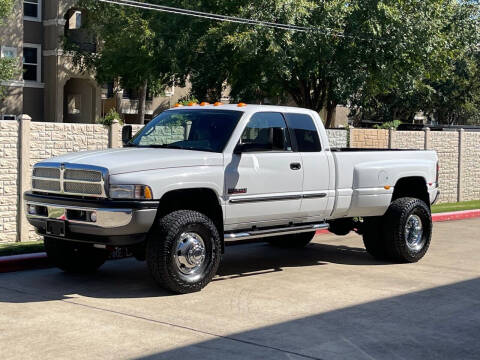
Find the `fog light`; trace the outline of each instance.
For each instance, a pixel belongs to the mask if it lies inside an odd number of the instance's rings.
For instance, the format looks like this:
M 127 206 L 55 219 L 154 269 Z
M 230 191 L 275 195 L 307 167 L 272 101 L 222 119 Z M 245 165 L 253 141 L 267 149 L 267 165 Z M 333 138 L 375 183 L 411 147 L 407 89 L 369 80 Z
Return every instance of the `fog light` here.
M 96 222 L 97 220 L 97 216 L 96 212 L 92 212 L 90 215 L 90 218 L 91 222 Z
M 37 208 L 33 205 L 29 205 L 28 208 L 28 213 L 31 215 L 35 215 L 37 214 L 36 209 Z

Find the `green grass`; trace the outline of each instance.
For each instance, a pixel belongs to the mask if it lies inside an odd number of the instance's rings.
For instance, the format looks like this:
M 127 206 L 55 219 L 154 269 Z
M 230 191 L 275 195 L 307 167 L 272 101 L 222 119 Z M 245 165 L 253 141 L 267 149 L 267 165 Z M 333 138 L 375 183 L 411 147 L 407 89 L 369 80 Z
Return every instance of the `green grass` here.
M 437 204 L 432 206 L 432 213 L 450 212 L 455 211 L 469 210 L 476 209 L 480 209 L 480 200 L 475 200 L 473 201 L 461 202 L 455 203 L 451 203 Z
M 29 253 L 33 253 L 44 252 L 44 248 L 43 241 L 36 241 L 34 242 L 10 243 L 0 244 L 0 256 L 6 256 L 24 254 Z

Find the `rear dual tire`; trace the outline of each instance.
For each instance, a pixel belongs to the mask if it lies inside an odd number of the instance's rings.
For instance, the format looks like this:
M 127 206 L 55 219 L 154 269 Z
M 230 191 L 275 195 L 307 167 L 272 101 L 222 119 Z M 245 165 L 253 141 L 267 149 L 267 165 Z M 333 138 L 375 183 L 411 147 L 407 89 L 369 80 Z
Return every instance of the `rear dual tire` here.
M 394 200 L 389 207 L 386 213 L 382 217 L 364 218 L 363 239 L 367 252 L 375 258 L 381 260 L 388 260 L 401 263 L 413 263 L 418 261 L 425 256 L 431 242 L 432 228 L 431 212 L 427 204 L 421 200 L 415 198 L 405 197 Z

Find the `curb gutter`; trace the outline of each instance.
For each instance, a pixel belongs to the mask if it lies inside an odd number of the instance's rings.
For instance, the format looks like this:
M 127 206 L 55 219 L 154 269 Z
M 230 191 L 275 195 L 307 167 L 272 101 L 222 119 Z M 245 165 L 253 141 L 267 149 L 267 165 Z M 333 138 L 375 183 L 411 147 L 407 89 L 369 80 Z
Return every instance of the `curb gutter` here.
M 6 256 L 0 257 L 0 273 L 12 272 L 17 271 L 50 267 L 51 265 L 48 260 L 46 253 L 23 254 L 22 255 Z M 470 210 L 451 212 L 432 214 L 432 218 L 433 222 L 440 222 L 473 218 L 480 217 L 480 209 Z M 320 230 L 316 232 L 317 235 L 328 234 L 329 230 Z

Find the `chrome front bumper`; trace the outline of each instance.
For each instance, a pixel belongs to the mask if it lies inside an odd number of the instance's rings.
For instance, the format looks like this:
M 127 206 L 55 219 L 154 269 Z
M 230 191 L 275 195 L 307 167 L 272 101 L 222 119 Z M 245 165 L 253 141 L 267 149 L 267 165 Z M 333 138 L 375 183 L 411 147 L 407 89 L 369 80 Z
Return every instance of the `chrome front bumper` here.
M 36 228 L 37 233 L 43 236 L 52 236 L 47 230 L 47 224 L 57 221 L 65 221 L 65 234 L 58 237 L 60 239 L 98 244 L 103 244 L 115 246 L 126 246 L 135 244 L 144 241 L 152 226 L 156 217 L 159 201 L 127 201 L 101 200 L 63 197 L 53 195 L 35 194 L 28 192 L 24 194 L 26 216 L 30 224 Z
M 45 220 L 49 219 L 64 220 L 72 223 L 96 226 L 102 228 L 113 228 L 125 226 L 132 222 L 133 214 L 133 209 L 114 209 L 98 208 L 82 207 L 63 205 L 56 205 L 34 202 L 26 202 L 26 209 L 25 209 L 28 219 L 41 219 Z

